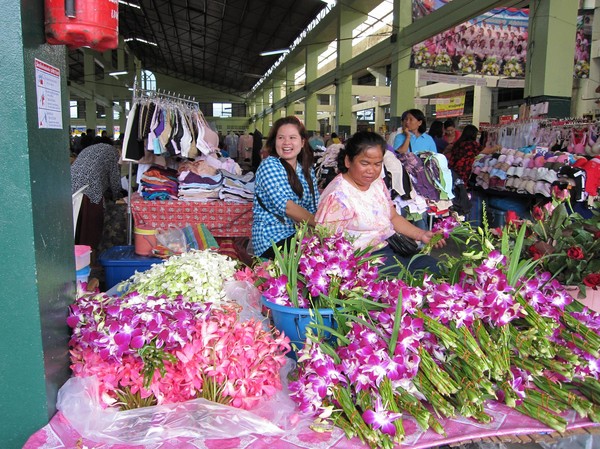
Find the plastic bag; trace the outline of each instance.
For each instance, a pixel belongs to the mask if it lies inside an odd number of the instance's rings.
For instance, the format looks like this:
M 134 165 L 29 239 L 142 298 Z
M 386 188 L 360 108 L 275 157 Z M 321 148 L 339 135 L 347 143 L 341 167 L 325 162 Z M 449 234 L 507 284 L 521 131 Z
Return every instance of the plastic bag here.
M 222 439 L 240 437 L 251 434 L 281 436 L 284 432 L 272 422 L 252 412 L 216 403 L 203 399 L 196 399 L 180 403 L 147 407 L 125 411 L 119 411 L 112 409 L 103 409 L 100 403 L 98 381 L 96 377 L 73 377 L 68 380 L 58 392 L 57 407 L 78 433 L 86 438 L 102 443 L 141 444 L 151 444 L 170 441 L 176 438 Z M 273 411 L 280 407 L 274 404 Z
M 168 257 L 175 254 L 180 254 L 187 251 L 188 247 L 184 230 L 171 226 L 166 230 L 158 229 L 156 232 L 156 238 L 159 246 L 153 250 L 154 254 L 160 257 L 164 256 Z
M 261 307 L 260 303 L 261 293 L 255 286 L 248 282 L 244 281 L 227 281 L 224 285 L 224 290 L 227 298 L 241 306 L 242 310 L 239 315 L 239 320 L 243 322 L 250 319 L 254 319 L 256 321 L 262 321 L 268 323 L 267 317 L 261 314 Z

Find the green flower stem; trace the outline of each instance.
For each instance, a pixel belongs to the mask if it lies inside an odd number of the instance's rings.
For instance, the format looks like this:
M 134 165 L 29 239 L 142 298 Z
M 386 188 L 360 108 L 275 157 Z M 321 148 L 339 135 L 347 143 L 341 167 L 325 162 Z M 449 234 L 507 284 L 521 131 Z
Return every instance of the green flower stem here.
M 534 405 L 548 409 L 556 413 L 561 413 L 565 411 L 567 407 L 564 403 L 555 399 L 546 393 L 544 392 L 533 389 L 526 389 L 526 395 L 530 402 Z
M 549 370 L 558 373 L 570 381 L 573 377 L 574 373 L 574 369 L 572 365 L 568 363 L 563 363 L 557 360 L 551 359 L 541 358 L 537 358 L 538 362 Z
M 514 297 L 516 301 L 520 303 L 526 313 L 525 320 L 529 323 L 534 327 L 538 329 L 542 336 L 548 336 L 552 335 L 553 331 L 559 324 L 545 319 L 536 312 L 531 305 L 530 305 L 517 293 Z
M 429 403 L 433 406 L 437 413 L 445 417 L 453 417 L 456 415 L 456 411 L 453 405 L 444 398 L 421 372 L 418 372 L 416 377 L 413 380 L 418 389 L 425 397 Z
M 566 326 L 573 331 L 578 334 L 579 334 L 587 341 L 591 348 L 597 355 L 600 351 L 600 336 L 595 332 L 591 330 L 583 323 L 578 320 L 567 313 L 563 313 L 562 319 Z M 594 356 L 597 358 L 600 356 Z
M 350 392 L 344 387 L 339 386 L 333 390 L 334 397 L 341 407 L 348 421 L 356 432 L 356 435 L 360 438 L 362 442 L 367 444 L 371 447 L 379 447 L 378 444 L 380 443 L 379 438 L 384 435 L 382 433 L 373 431 L 364 421 L 361 415 L 357 409 L 352 399 Z
M 575 387 L 589 400 L 596 404 L 600 405 L 600 382 L 590 377 L 587 377 L 582 380 L 583 381 L 579 380 L 573 383 L 574 387 Z
M 495 398 L 494 384 L 484 375 L 477 371 L 470 365 L 466 363 L 462 363 L 457 359 L 455 359 L 446 364 L 447 369 L 453 368 L 452 372 L 455 379 L 460 385 L 464 386 L 466 382 L 476 386 L 483 392 L 492 398 Z
M 496 344 L 492 339 L 481 320 L 476 320 L 472 325 L 481 348 L 486 355 L 491 364 L 491 374 L 493 379 L 498 381 L 504 378 L 510 366 L 509 359 L 508 342 L 500 341 Z M 500 338 L 506 338 L 507 333 L 506 326 L 503 326 L 503 329 L 498 333 Z
M 567 423 L 566 420 L 561 417 L 556 415 L 545 409 L 536 405 L 526 398 L 521 404 L 515 407 L 516 410 L 541 422 L 545 424 L 549 427 L 559 432 L 566 432 Z
M 400 407 L 414 417 L 422 430 L 425 431 L 430 427 L 439 434 L 445 435 L 445 432 L 442 426 L 414 395 L 413 395 L 400 387 L 395 390 L 395 397 Z M 438 425 L 432 424 L 432 421 Z
M 384 378 L 379 387 L 379 392 L 383 401 L 383 404 L 385 408 L 397 413 L 399 413 L 402 411 L 398 405 L 396 401 L 394 395 L 394 391 L 391 382 L 388 378 Z M 393 439 L 394 443 L 400 444 L 404 440 L 405 434 L 403 425 L 402 418 L 400 418 L 396 420 L 395 419 L 394 424 L 396 428 L 396 434 Z
M 560 331 L 560 336 L 567 341 L 573 343 L 575 346 L 591 355 L 596 358 L 600 358 L 600 353 L 596 349 L 596 348 L 589 344 L 589 341 L 580 338 L 572 332 L 568 330 L 564 329 Z
M 457 392 L 459 389 L 459 385 L 452 379 L 450 375 L 436 364 L 429 352 L 422 347 L 419 347 L 420 362 L 419 369 L 432 383 L 442 395 L 447 396 Z
M 515 357 L 511 359 L 513 364 L 519 368 L 523 369 L 527 371 L 536 376 L 542 376 L 544 371 L 544 366 L 532 359 L 528 357 L 524 358 Z
M 559 385 L 552 382 L 545 377 L 540 376 L 538 377 L 534 377 L 534 384 L 541 390 L 547 393 L 556 399 L 564 403 L 575 410 L 582 417 L 587 417 L 591 409 L 593 404 L 588 400 L 562 388 Z
M 450 328 L 459 335 L 459 340 L 465 349 L 461 355 L 457 349 L 457 355 L 468 364 L 473 366 L 475 368 L 482 374 L 489 370 L 492 365 L 479 346 L 473 335 L 467 326 L 463 326 L 457 328 L 453 321 L 450 324 Z M 478 363 L 472 363 L 475 359 Z

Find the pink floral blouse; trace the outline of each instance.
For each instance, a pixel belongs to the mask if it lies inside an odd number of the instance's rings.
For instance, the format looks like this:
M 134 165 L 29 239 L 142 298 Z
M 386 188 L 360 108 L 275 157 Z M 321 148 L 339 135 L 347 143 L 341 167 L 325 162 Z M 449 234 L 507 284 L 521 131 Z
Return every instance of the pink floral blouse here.
M 354 248 L 361 249 L 371 246 L 383 247 L 382 243 L 395 232 L 390 218 L 393 205 L 389 192 L 384 183 L 383 179 L 379 178 L 373 182 L 367 191 L 360 190 L 346 180 L 340 173 L 326 188 L 322 193 L 315 219 L 318 224 L 330 225 L 336 230 L 344 230 L 354 241 Z

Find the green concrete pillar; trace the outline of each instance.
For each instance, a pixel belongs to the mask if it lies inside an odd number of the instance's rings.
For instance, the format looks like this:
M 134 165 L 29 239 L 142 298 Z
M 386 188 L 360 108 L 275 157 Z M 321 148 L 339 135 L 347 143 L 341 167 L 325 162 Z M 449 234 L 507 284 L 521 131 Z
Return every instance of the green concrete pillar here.
M 352 107 L 354 103 L 352 92 L 352 76 L 348 75 L 338 82 L 336 89 L 336 101 L 335 106 L 336 112 L 334 132 L 337 132 L 340 137 L 349 137 L 351 134 L 352 126 L 356 121 L 352 111 Z
M 318 57 L 328 46 L 324 44 L 313 44 L 306 47 L 306 86 L 318 78 Z M 310 134 L 319 131 L 318 114 L 318 107 L 317 92 L 308 92 L 305 101 L 305 125 Z
M 354 29 L 360 25 L 367 18 L 366 14 L 349 7 L 339 2 L 338 7 L 339 12 L 338 29 L 337 62 L 338 69 L 344 63 L 352 59 L 353 55 L 352 34 Z M 350 137 L 352 125 L 356 122 L 352 112 L 353 99 L 352 94 L 352 75 L 344 75 L 337 81 L 335 103 L 335 121 L 334 132 L 336 132 L 342 137 Z
M 390 130 L 394 130 L 401 126 L 401 116 L 404 111 L 408 109 L 414 108 L 414 101 L 416 85 L 416 77 L 415 70 L 410 69 L 411 47 L 401 43 L 398 39 L 394 44 L 395 48 L 393 52 L 391 68 L 391 79 L 390 116 Z M 412 0 L 394 0 L 394 11 L 393 21 L 394 29 L 401 30 L 412 23 Z
M 548 117 L 566 117 L 571 116 L 571 101 L 573 81 L 572 69 L 574 56 L 574 48 L 579 0 L 546 0 L 531 3 L 530 8 L 529 20 L 527 60 L 525 79 L 524 97 L 531 104 L 549 102 Z
M 43 2 L 25 2 L 14 0 L 0 0 L 3 49 L 0 76 L 3 87 L 0 91 L 0 120 L 6 132 L 0 134 L 0 146 L 4 154 L 0 161 L 0 177 L 3 181 L 0 190 L 0 253 L 2 257 L 0 303 L 0 444 L 3 449 L 21 448 L 29 436 L 45 425 L 54 413 L 57 391 L 70 375 L 68 347 L 69 330 L 66 324 L 68 305 L 74 300 L 75 272 L 73 246 L 73 229 L 68 137 L 69 127 L 66 50 L 64 46 L 45 45 Z M 62 127 L 58 129 L 38 128 L 38 109 L 36 59 L 60 70 L 58 98 L 62 108 Z

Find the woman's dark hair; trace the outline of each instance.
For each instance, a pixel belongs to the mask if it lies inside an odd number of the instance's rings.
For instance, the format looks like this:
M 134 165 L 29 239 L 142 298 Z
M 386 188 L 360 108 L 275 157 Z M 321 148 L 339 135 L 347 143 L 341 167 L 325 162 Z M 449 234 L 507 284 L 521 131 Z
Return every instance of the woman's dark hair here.
M 455 122 L 451 119 L 447 119 L 443 124 L 444 128 L 453 127 L 455 127 Z
M 278 131 L 281 126 L 286 125 L 293 125 L 297 128 L 301 138 L 303 139 L 303 146 L 297 158 L 298 163 L 302 166 L 302 170 L 313 198 L 315 197 L 315 193 L 311 175 L 311 171 L 314 160 L 314 153 L 308 142 L 308 134 L 306 128 L 298 118 L 293 116 L 279 118 L 273 125 L 266 140 L 265 147 L 268 151 L 268 155 L 278 157 L 275 144 Z M 294 168 L 289 163 L 282 159 L 280 161 L 285 169 L 288 177 L 288 181 L 293 191 L 301 198 L 303 197 L 303 188 Z
M 403 122 L 407 114 L 409 114 L 413 116 L 416 120 L 421 121 L 421 123 L 417 131 L 421 134 L 425 133 L 427 129 L 426 120 L 426 118 L 424 114 L 421 110 L 417 109 L 409 109 L 402 114 L 401 119 Z
M 440 138 L 444 137 L 443 136 L 443 122 L 439 120 L 434 120 L 431 124 L 428 132 L 430 136 Z
M 332 140 L 333 138 L 337 138 L 338 136 L 334 131 L 331 135 Z
M 456 141 L 454 145 L 460 144 L 458 143 L 465 142 L 476 141 L 476 140 L 478 133 L 478 128 L 475 126 L 470 124 L 465 126 L 460 136 Z
M 352 162 L 354 158 L 370 148 L 379 146 L 383 154 L 385 154 L 387 144 L 384 138 L 380 135 L 374 132 L 368 131 L 358 131 L 345 142 L 344 148 L 339 151 L 337 160 L 338 164 L 338 171 L 345 174 L 348 170 L 345 164 L 345 158 L 347 157 Z

